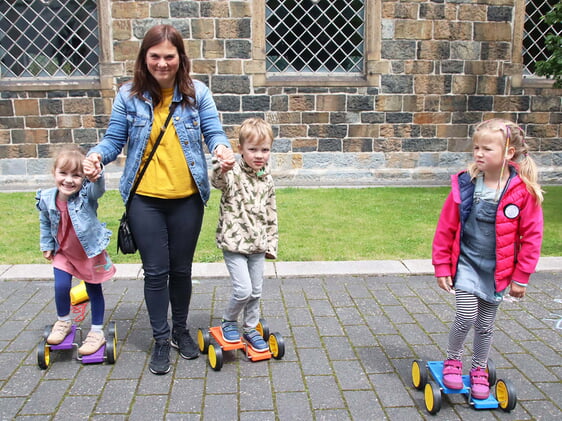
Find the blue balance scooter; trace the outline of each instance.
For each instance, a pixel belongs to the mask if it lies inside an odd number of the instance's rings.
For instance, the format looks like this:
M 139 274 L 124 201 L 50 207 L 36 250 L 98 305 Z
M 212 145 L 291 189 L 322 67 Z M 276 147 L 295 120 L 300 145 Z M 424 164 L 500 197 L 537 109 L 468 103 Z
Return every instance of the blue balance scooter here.
M 441 408 L 441 393 L 450 394 L 462 394 L 466 396 L 469 404 L 476 409 L 494 409 L 499 407 L 506 412 L 509 412 L 515 408 L 517 401 L 516 395 L 514 387 L 510 381 L 501 379 L 496 381 L 496 374 L 495 365 L 491 359 L 489 359 L 487 368 L 490 387 L 495 386 L 495 398 L 490 392 L 490 396 L 484 400 L 476 399 L 471 395 L 470 382 L 470 375 L 462 375 L 464 386 L 462 389 L 448 389 L 443 383 L 443 375 L 444 361 L 429 361 L 425 363 L 421 360 L 414 360 L 411 367 L 412 381 L 413 385 L 416 389 L 424 391 L 424 400 L 427 411 L 434 416 Z M 432 379 L 428 379 L 430 374 Z

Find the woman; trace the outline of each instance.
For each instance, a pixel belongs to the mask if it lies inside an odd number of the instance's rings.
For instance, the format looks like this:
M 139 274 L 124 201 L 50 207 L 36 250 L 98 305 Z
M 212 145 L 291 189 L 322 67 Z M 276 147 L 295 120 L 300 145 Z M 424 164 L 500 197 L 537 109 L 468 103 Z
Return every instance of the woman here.
M 226 171 L 234 165 L 234 156 L 220 122 L 217 110 L 209 90 L 202 82 L 190 79 L 190 65 L 180 33 L 170 25 L 158 25 L 151 28 L 144 37 L 135 63 L 133 81 L 121 87 L 116 97 L 107 131 L 101 142 L 89 151 L 88 158 L 95 164 L 95 170 L 86 175 L 91 179 L 96 179 L 103 164 L 113 162 L 127 144 L 127 156 L 119 187 L 122 197 L 126 204 L 135 179 L 150 153 L 169 112 L 173 116 L 151 161 L 129 205 L 128 215 L 130 227 L 141 256 L 144 273 L 144 295 L 155 342 L 149 369 L 153 374 L 166 374 L 170 369 L 169 354 L 171 346 L 178 349 L 181 356 L 186 359 L 197 358 L 199 353 L 186 325 L 192 289 L 191 276 L 192 260 L 203 220 L 204 203 L 208 200 L 210 191 L 206 161 L 201 140 L 201 134 L 209 150 L 219 158 Z M 167 317 L 169 303 L 172 311 L 171 341 Z

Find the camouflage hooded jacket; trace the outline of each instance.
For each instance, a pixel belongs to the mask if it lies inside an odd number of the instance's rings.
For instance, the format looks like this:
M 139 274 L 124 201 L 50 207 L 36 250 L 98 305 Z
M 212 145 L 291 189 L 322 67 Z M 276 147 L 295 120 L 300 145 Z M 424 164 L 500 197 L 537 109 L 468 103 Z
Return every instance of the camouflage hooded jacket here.
M 216 243 L 219 248 L 227 251 L 244 254 L 250 254 L 265 253 L 267 258 L 277 258 L 278 232 L 276 202 L 274 185 L 272 177 L 267 166 L 257 173 L 241 159 L 235 164 L 233 170 L 223 173 L 217 160 L 213 158 L 213 170 L 211 182 L 214 187 L 221 190 L 220 213 L 216 234 Z

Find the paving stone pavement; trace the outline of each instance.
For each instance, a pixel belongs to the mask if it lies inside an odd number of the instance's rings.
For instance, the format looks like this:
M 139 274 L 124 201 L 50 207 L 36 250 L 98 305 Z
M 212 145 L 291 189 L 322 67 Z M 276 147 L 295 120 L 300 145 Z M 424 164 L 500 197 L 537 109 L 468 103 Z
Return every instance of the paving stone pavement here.
M 426 412 L 422 392 L 414 389 L 411 383 L 411 363 L 413 359 L 443 360 L 450 324 L 454 315 L 454 297 L 438 288 L 433 276 L 405 274 L 267 277 L 264 284 L 262 313 L 272 332 L 280 332 L 284 339 L 287 352 L 281 360 L 249 362 L 240 351 L 226 352 L 222 371 L 211 370 L 205 354 L 194 360 L 184 360 L 172 349 L 172 370 L 168 375 L 155 376 L 147 369 L 153 342 L 143 299 L 142 280 L 119 279 L 105 283 L 106 319 L 117 323 L 117 361 L 113 364 L 84 365 L 74 359 L 72 351 L 51 351 L 51 366 L 46 371 L 38 368 L 36 351 L 45 325 L 54 322 L 55 312 L 52 283 L 46 280 L 0 280 L 0 419 L 5 420 L 55 420 L 80 419 L 105 420 L 410 420 L 442 419 L 450 420 L 562 420 L 562 289 L 559 270 L 534 274 L 527 296 L 521 302 L 505 302 L 500 306 L 491 356 L 497 365 L 497 378 L 506 378 L 513 382 L 518 398 L 517 407 L 510 413 L 497 410 L 473 410 L 460 395 L 443 396 L 443 407 L 435 418 Z M 231 291 L 226 278 L 203 277 L 195 281 L 188 323 L 194 336 L 197 329 L 217 324 Z M 471 335 L 466 346 L 465 365 L 469 363 Z M 89 316 L 87 312 L 83 327 L 89 329 Z

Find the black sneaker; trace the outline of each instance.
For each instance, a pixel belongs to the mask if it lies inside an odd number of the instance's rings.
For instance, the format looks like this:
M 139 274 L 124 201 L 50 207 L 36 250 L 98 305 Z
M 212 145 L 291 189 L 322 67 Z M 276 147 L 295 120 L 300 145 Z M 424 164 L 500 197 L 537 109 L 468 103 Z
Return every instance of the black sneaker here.
M 177 329 L 179 330 L 174 330 L 172 335 L 171 346 L 179 350 L 180 356 L 185 359 L 196 359 L 199 355 L 199 349 L 193 340 L 189 333 L 189 329 Z
M 150 363 L 149 370 L 154 374 L 160 375 L 167 374 L 170 370 L 171 366 L 170 365 L 169 355 L 170 351 L 170 342 L 166 339 L 160 339 L 155 342 Z

